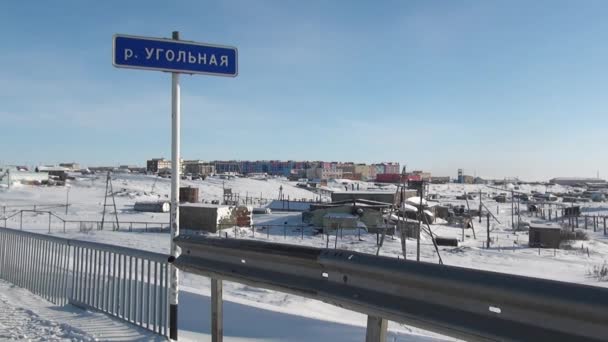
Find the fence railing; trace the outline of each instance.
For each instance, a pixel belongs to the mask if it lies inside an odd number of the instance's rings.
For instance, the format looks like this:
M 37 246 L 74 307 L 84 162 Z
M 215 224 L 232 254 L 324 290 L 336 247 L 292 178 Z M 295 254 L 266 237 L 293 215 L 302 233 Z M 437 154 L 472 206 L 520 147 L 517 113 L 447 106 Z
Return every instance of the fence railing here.
M 56 304 L 61 305 L 68 303 L 83 307 L 97 310 L 122 319 L 164 336 L 168 336 L 168 281 L 169 267 L 167 255 L 105 244 L 63 238 L 6 228 L 0 228 L 0 278 L 27 289 Z
M 368 315 L 367 341 L 386 341 L 387 320 L 405 323 L 424 329 L 472 341 L 498 340 L 503 341 L 603 341 L 608 335 L 608 289 L 590 286 L 420 262 L 406 261 L 343 250 L 323 249 L 246 240 L 180 236 L 174 240 L 183 251 L 174 263 L 180 270 L 212 278 L 211 301 L 212 305 L 211 330 L 214 341 L 220 341 L 222 333 L 222 281 L 226 280 L 298 295 L 319 300 Z
M 8 220 L 13 219 L 19 222 L 19 228 L 22 229 L 24 223 L 23 218 L 24 214 L 48 215 L 48 232 L 51 233 L 54 227 L 56 231 L 61 231 L 65 232 L 70 225 L 80 231 L 96 229 L 97 230 L 103 230 L 102 221 L 98 220 L 72 220 L 63 218 L 51 211 L 32 209 L 25 209 L 13 212 L 11 215 L 0 217 L 0 222 L 3 221 L 3 227 L 8 229 Z M 170 224 L 161 222 L 139 221 L 119 221 L 120 231 L 164 232 L 170 232 Z M 115 221 L 104 221 L 104 225 L 111 227 L 113 231 L 118 229 Z
M 0 277 L 20 287 L 25 288 L 38 295 L 56 304 L 62 305 L 67 303 L 70 291 L 69 282 L 71 275 L 70 263 L 71 259 L 69 240 L 8 229 L 0 228 Z

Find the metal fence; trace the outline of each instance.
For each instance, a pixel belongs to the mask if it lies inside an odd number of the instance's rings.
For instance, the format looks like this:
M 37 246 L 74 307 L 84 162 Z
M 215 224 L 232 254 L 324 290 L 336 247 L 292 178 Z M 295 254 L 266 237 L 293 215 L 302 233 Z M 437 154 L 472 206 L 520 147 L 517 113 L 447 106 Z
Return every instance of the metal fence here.
M 8 221 L 15 222 L 19 221 L 19 228 L 23 229 L 23 220 L 24 214 L 43 215 L 48 215 L 48 232 L 57 231 L 61 231 L 66 232 L 67 228 L 75 229 L 79 231 L 102 230 L 102 221 L 96 220 L 73 220 L 65 219 L 50 211 L 34 209 L 25 209 L 11 212 L 11 214 L 0 217 L 0 221 L 4 221 L 4 228 L 8 228 Z M 118 230 L 122 231 L 155 232 L 170 232 L 170 224 L 161 222 L 139 221 L 119 221 L 120 230 L 116 226 L 116 222 L 112 221 L 110 222 L 106 221 L 105 226 L 112 227 L 112 231 Z
M 71 276 L 70 261 L 71 257 L 70 252 L 69 240 L 1 228 L 0 233 L 0 277 L 20 287 L 25 288 L 38 295 L 56 304 L 62 305 L 68 303 L 69 291 L 69 280 Z
M 70 303 L 78 306 L 97 310 L 122 319 L 164 336 L 168 336 L 168 281 L 169 267 L 167 255 L 105 244 L 68 239 L 0 227 L 0 278 L 27 289 L 40 296 L 58 305 Z

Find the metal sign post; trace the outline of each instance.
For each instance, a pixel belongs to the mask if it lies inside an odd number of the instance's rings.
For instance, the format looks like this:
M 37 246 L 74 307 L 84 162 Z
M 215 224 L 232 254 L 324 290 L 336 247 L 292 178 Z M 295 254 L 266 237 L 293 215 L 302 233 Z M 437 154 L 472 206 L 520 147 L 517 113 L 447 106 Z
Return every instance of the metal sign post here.
M 179 40 L 179 32 L 174 31 L 171 39 L 141 37 L 126 35 L 113 35 L 113 63 L 114 67 L 163 71 L 172 73 L 172 144 L 171 203 L 170 216 L 171 238 L 170 253 L 173 258 L 177 258 L 180 252 L 173 240 L 179 235 L 179 208 L 180 164 L 180 73 L 236 77 L 238 73 L 238 52 L 236 48 L 231 47 L 198 43 Z M 176 267 L 171 266 L 169 284 L 169 337 L 175 341 L 178 337 L 177 330 L 178 310 L 178 271 Z
M 173 241 L 179 234 L 179 199 L 178 199 L 180 183 L 180 113 L 181 109 L 180 102 L 180 94 L 179 73 L 173 71 L 172 76 L 172 148 L 171 157 L 172 158 L 171 187 L 170 228 L 171 235 L 170 248 L 170 255 L 177 258 L 179 255 L 179 249 Z M 169 316 L 170 338 L 177 341 L 178 290 L 179 292 L 178 283 L 179 276 L 177 268 L 172 265 L 170 266 L 169 309 Z M 172 33 L 173 40 L 179 40 L 179 32 L 176 31 Z

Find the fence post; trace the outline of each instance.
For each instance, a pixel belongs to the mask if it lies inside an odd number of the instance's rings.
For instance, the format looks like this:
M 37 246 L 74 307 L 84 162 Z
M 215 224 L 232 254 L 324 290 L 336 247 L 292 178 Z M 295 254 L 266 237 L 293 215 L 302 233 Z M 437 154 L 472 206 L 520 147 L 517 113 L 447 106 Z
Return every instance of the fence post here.
M 20 211 L 20 228 L 22 231 L 22 225 L 23 211 Z
M 211 280 L 211 322 L 212 342 L 223 342 L 223 302 L 222 293 L 223 287 L 222 280 L 213 278 Z
M 388 321 L 380 317 L 368 316 L 367 322 L 366 337 L 365 342 L 385 342 L 387 333 L 387 325 Z
M 334 249 L 337 249 L 338 235 L 338 231 L 342 228 L 339 226 L 336 230 L 335 240 L 335 244 Z
M 596 231 L 596 226 L 597 216 L 594 216 L 593 219 L 593 229 L 595 233 Z
M 584 216 L 584 227 L 586 231 L 587 229 L 588 223 L 587 216 Z

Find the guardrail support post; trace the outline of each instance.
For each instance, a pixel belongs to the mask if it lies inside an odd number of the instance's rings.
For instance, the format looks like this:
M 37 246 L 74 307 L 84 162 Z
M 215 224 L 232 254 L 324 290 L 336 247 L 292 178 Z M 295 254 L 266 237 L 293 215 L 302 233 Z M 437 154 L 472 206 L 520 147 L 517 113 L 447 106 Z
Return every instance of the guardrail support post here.
M 222 280 L 213 278 L 211 280 L 211 322 L 212 342 L 223 342 L 223 300 L 222 296 L 223 288 Z
M 387 325 L 388 321 L 380 317 L 368 316 L 367 324 L 366 337 L 366 342 L 385 342 L 387 333 Z

